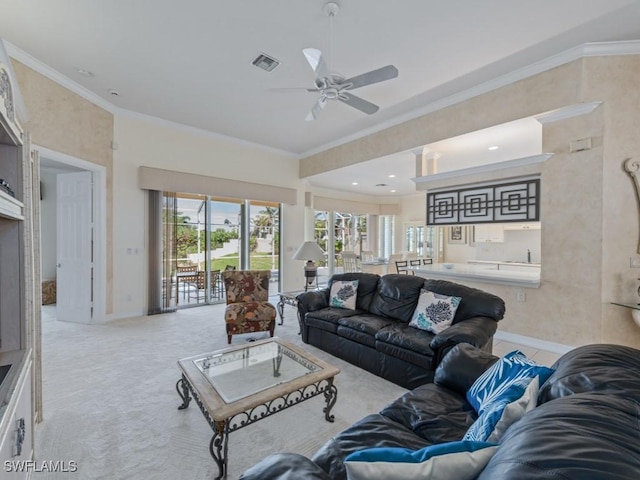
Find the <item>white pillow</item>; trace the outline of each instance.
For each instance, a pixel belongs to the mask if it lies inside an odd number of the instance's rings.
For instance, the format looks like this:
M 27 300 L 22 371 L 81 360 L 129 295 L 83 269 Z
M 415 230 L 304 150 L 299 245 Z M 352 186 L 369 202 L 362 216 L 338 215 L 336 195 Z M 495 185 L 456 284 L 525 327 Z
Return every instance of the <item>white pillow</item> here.
M 481 442 L 457 441 L 434 445 L 415 451 L 403 448 L 373 448 L 351 453 L 345 460 L 348 480 L 381 480 L 404 479 L 446 480 L 472 480 L 476 478 L 486 465 L 497 450 L 498 446 L 492 443 Z
M 356 309 L 357 290 L 359 281 L 357 280 L 353 280 L 351 281 L 334 281 L 331 286 L 330 295 L 330 306 L 333 307 L 354 310 Z
M 426 290 L 422 290 L 421 292 L 409 326 L 428 331 L 437 334 L 449 327 L 452 323 L 457 309 L 461 301 L 460 297 L 442 295 Z

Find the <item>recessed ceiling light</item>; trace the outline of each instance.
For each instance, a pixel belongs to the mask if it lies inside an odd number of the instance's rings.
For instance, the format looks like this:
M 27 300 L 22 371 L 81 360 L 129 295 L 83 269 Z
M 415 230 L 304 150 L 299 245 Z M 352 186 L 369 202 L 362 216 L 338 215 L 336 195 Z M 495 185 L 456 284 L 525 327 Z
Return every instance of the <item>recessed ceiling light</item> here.
M 394 178 L 397 176 L 394 174 L 389 174 L 388 177 L 390 178 Z
M 395 193 L 396 191 L 397 190 L 394 189 L 390 190 L 391 193 Z
M 496 150 L 500 147 L 496 146 L 492 146 L 488 148 L 488 150 L 492 151 L 495 150 Z
M 352 186 L 353 184 L 354 186 L 359 184 L 357 183 L 359 182 L 352 182 Z
M 80 68 L 76 68 L 76 70 L 80 75 L 88 77 L 94 77 L 94 75 L 91 71 L 84 69 Z

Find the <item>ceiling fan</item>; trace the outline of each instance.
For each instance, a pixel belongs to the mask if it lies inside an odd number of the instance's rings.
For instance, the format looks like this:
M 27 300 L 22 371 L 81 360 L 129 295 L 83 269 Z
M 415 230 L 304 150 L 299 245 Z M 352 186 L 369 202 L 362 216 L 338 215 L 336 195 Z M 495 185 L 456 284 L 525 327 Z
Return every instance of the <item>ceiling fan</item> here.
M 398 71 L 395 66 L 389 65 L 346 79 L 341 75 L 331 72 L 324 61 L 321 50 L 313 48 L 304 48 L 303 53 L 307 61 L 315 73 L 315 88 L 306 91 L 320 92 L 320 96 L 305 119 L 307 121 L 312 121 L 316 119 L 329 100 L 338 100 L 367 114 L 373 114 L 379 110 L 378 106 L 351 93 L 350 91 L 364 86 L 398 77 Z M 334 2 L 329 2 L 323 7 L 323 11 L 330 17 L 331 27 L 333 19 L 339 10 L 339 5 Z

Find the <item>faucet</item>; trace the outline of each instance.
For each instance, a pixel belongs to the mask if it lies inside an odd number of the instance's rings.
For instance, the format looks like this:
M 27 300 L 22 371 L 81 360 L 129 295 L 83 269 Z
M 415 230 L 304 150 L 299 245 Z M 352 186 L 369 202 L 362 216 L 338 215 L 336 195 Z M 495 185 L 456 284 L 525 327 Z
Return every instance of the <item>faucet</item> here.
M 531 253 L 530 249 L 527 249 L 527 263 L 531 263 Z

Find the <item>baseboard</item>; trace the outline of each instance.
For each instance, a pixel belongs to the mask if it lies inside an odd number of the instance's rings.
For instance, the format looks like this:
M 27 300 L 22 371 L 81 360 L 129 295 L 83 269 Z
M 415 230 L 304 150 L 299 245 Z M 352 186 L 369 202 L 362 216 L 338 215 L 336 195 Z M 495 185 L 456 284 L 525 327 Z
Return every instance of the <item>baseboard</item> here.
M 534 348 L 548 351 L 560 354 L 566 353 L 576 347 L 574 347 L 552 342 L 546 341 L 531 337 L 505 332 L 497 331 L 494 336 L 494 340 L 502 340 L 520 344 Z
M 100 323 L 105 323 L 113 321 L 122 319 L 135 317 L 146 316 L 146 311 L 142 310 L 132 312 L 124 312 L 106 315 L 104 322 L 97 322 Z

